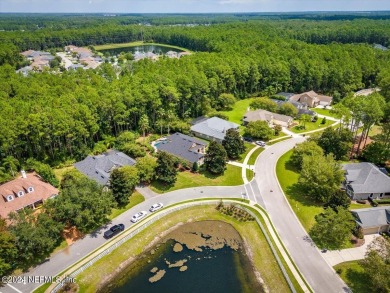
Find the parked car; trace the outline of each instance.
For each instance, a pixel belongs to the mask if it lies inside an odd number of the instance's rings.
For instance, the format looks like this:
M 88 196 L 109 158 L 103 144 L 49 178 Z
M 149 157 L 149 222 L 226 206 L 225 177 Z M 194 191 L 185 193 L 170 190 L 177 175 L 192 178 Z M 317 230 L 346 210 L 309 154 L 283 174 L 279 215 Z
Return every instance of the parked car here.
M 132 217 L 131 222 L 135 223 L 143 218 L 147 215 L 147 212 L 146 211 L 142 211 L 136 214 Z
M 253 139 L 250 137 L 243 137 L 243 140 L 247 142 L 253 142 Z
M 163 208 L 164 205 L 161 203 L 155 203 L 157 204 L 153 204 L 150 208 L 149 211 L 152 212 L 156 211 L 162 208 Z
M 124 231 L 125 227 L 124 224 L 118 224 L 113 226 L 108 230 L 104 232 L 104 238 L 109 239 L 113 237 L 119 233 L 123 231 Z
M 263 147 L 267 144 L 263 141 L 256 141 L 255 143 L 260 146 Z

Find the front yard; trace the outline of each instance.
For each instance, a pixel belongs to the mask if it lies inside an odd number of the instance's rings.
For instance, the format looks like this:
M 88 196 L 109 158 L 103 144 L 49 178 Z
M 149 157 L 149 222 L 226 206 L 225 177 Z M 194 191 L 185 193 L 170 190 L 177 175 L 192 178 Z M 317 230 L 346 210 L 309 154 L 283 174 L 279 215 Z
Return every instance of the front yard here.
M 354 293 L 360 293 L 373 292 L 372 289 L 368 283 L 364 271 L 363 267 L 360 265 L 358 261 L 351 261 L 349 262 L 345 262 L 334 266 L 334 269 L 339 272 L 339 275 Z
M 289 130 L 295 133 L 302 133 L 319 129 L 325 128 L 336 122 L 330 120 L 326 120 L 326 122 L 325 124 L 321 124 L 322 120 L 322 118 L 317 118 L 319 119 L 315 122 L 307 122 L 306 121 L 305 126 L 304 130 L 303 127 L 301 130 L 300 126 L 303 125 L 298 123 L 300 122 L 296 120 L 293 122 L 298 124 Z
M 337 118 L 335 114 L 330 111 L 329 109 L 317 108 L 313 108 L 315 109 L 311 109 L 318 114 L 331 117 L 336 118 Z M 320 117 L 319 119 L 321 119 Z
M 288 161 L 292 154 L 292 149 L 290 151 L 281 156 L 277 163 L 276 170 L 277 176 L 281 186 L 293 210 L 304 227 L 308 232 L 315 222 L 314 216 L 323 211 L 322 205 L 311 198 L 307 196 L 299 189 L 298 182 L 299 174 L 295 168 Z
M 203 171 L 199 173 L 193 173 L 189 171 L 185 171 L 177 173 L 177 181 L 173 186 L 165 185 L 158 181 L 153 181 L 150 186 L 153 191 L 157 193 L 163 193 L 185 188 L 203 186 L 232 186 L 239 185 L 243 184 L 241 173 L 241 168 L 236 166 L 231 165 L 227 165 L 227 169 L 225 170 L 224 175 L 216 176 L 206 171 Z

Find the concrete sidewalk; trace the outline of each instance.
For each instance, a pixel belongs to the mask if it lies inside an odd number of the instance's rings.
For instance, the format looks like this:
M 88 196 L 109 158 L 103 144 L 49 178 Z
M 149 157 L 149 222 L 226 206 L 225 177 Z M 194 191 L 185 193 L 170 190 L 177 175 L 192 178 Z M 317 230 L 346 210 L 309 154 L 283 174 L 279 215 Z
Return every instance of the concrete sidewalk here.
M 365 235 L 365 242 L 362 246 L 354 248 L 344 249 L 342 250 L 328 251 L 325 253 L 321 253 L 324 258 L 330 266 L 334 266 L 340 263 L 350 261 L 363 259 L 367 250 L 368 245 L 372 243 L 373 240 L 377 237 L 381 237 L 381 236 L 377 234 L 374 234 L 370 235 Z

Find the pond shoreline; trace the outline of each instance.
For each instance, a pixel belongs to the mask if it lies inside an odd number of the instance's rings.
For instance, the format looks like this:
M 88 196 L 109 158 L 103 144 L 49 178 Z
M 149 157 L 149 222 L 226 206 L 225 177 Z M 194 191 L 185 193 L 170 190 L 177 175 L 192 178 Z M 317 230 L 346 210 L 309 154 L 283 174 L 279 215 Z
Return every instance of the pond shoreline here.
M 223 221 L 216 221 L 210 220 L 195 222 L 191 218 L 185 223 L 181 222 L 177 224 L 156 236 L 148 245 L 144 247 L 141 253 L 136 256 L 132 256 L 128 259 L 120 264 L 113 272 L 102 279 L 97 288 L 97 292 L 106 292 L 115 282 L 115 278 L 120 278 L 126 268 L 129 268 L 136 261 L 141 259 L 150 254 L 154 254 L 154 249 L 160 245 L 169 241 L 173 241 L 187 247 L 187 249 L 195 251 L 201 251 L 204 249 L 218 250 L 224 247 L 228 247 L 236 251 L 241 249 L 248 264 L 244 267 L 250 267 L 253 273 L 253 280 L 257 285 L 262 288 L 264 292 L 268 292 L 268 289 L 264 282 L 259 272 L 256 268 L 252 258 L 252 251 L 249 245 L 232 225 Z

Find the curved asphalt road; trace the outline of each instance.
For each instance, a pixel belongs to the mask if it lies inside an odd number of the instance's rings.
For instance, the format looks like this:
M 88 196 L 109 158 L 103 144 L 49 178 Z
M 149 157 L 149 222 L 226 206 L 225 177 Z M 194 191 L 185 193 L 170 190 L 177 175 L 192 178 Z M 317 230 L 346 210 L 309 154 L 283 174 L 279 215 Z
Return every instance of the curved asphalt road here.
M 130 221 L 132 216 L 139 211 L 149 211 L 150 206 L 155 203 L 161 202 L 166 206 L 182 201 L 199 198 L 208 198 L 210 197 L 217 198 L 221 197 L 240 198 L 245 191 L 244 185 L 238 186 L 228 186 L 200 187 L 183 189 L 174 191 L 153 197 L 148 199 L 120 215 L 112 221 L 109 225 L 98 230 L 94 233 L 87 235 L 82 239 L 65 249 L 55 254 L 51 257 L 47 261 L 32 269 L 27 273 L 23 274 L 20 279 L 32 276 L 39 277 L 50 276 L 54 277 L 61 272 L 84 257 L 107 241 L 103 237 L 104 231 L 110 226 L 115 224 L 124 223 L 127 229 L 133 224 Z M 0 288 L 0 293 L 31 292 L 44 282 L 37 279 L 36 280 L 24 283 L 13 283 Z
M 253 199 L 264 207 L 269 215 L 282 241 L 299 269 L 315 292 L 333 293 L 342 292 L 350 292 L 347 286 L 327 263 L 322 256 L 320 251 L 311 243 L 306 232 L 292 210 L 279 185 L 275 171 L 276 164 L 281 155 L 294 147 L 296 143 L 304 142 L 304 138 L 300 137 L 296 137 L 281 142 L 266 148 L 257 159 L 255 169 L 255 181 L 259 192 L 252 192 L 252 188 L 248 194 L 250 199 Z M 251 184 L 253 187 L 254 183 L 252 180 Z

